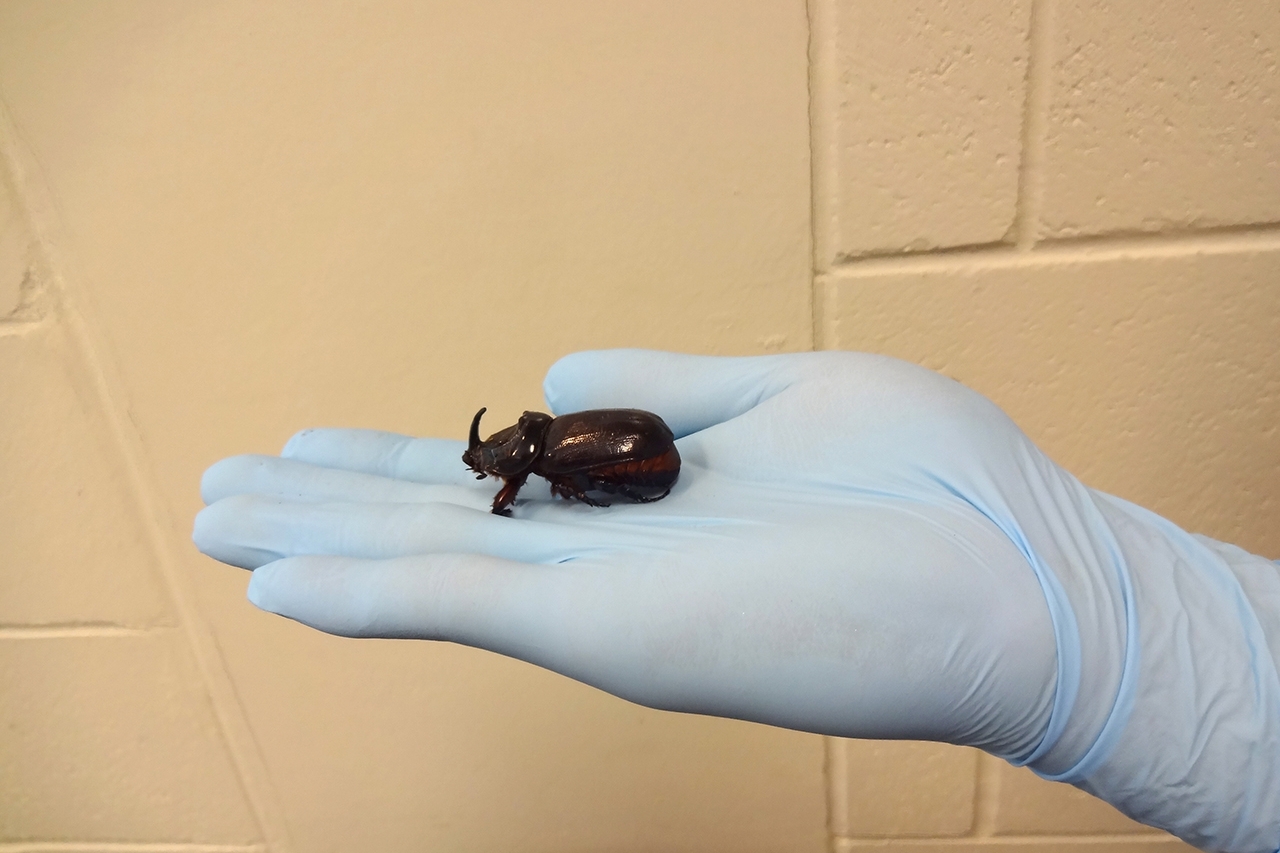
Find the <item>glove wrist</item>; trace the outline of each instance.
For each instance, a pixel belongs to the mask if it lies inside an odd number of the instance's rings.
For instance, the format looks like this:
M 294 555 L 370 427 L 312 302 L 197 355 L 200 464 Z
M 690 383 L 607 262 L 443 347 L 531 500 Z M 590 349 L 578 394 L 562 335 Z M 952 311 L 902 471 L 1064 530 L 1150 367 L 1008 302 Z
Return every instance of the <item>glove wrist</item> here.
M 1119 546 L 1132 596 L 1128 634 L 1131 639 L 1110 713 L 1090 751 L 1069 771 L 1050 776 L 1086 789 L 1142 823 L 1165 829 L 1202 849 L 1230 851 L 1275 851 L 1280 844 L 1280 682 L 1275 663 L 1280 646 L 1280 575 L 1269 561 L 1205 537 L 1193 536 L 1155 514 L 1111 496 L 1095 493 L 1098 506 Z

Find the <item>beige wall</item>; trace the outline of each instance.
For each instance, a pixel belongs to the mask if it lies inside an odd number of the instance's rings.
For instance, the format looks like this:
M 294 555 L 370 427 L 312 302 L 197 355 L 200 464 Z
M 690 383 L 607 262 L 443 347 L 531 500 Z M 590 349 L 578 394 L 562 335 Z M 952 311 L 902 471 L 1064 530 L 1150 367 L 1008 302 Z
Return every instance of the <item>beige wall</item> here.
M 0 850 L 130 851 L 713 850 L 940 849 L 1171 851 L 1179 845 L 1130 823 L 1099 802 L 967 750 L 919 744 L 847 743 L 752 725 L 647 711 L 523 664 L 448 645 L 336 640 L 258 612 L 244 601 L 245 574 L 201 558 L 188 541 L 201 469 L 225 454 L 272 451 L 301 426 L 338 423 L 458 437 L 480 404 L 500 420 L 539 403 L 539 377 L 557 356 L 584 347 L 638 345 L 722 354 L 849 347 L 887 352 L 940 369 L 996 399 L 1058 460 L 1094 485 L 1148 505 L 1186 526 L 1280 558 L 1280 130 L 1280 9 L 1270 2 L 996 2 L 801 0 L 743 3 L 82 3 L 14 0 L 0 5 L 0 401 Z

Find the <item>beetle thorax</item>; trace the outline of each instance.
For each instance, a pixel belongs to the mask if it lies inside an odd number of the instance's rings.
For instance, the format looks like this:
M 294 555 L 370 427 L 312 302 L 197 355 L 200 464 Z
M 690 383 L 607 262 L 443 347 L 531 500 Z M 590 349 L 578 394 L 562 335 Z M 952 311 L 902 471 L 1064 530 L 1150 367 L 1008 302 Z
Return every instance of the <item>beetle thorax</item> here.
M 481 409 L 473 421 L 467 452 L 463 456 L 464 461 L 471 469 L 483 474 L 502 477 L 514 477 L 529 471 L 543 453 L 547 429 L 553 419 L 550 415 L 539 412 L 525 412 L 516 424 L 498 432 L 481 442 L 479 438 L 479 421 L 485 410 Z

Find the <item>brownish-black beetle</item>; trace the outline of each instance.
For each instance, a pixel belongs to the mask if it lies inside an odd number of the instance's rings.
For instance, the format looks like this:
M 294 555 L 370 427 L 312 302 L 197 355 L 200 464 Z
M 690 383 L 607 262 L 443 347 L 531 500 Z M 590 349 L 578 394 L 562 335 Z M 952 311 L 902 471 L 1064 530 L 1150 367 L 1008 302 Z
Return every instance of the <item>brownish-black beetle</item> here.
M 470 427 L 468 447 L 461 460 L 482 479 L 491 475 L 505 480 L 492 505 L 492 513 L 510 515 L 509 507 L 531 473 L 549 480 L 553 494 L 576 499 L 595 507 L 609 505 L 588 495 L 589 491 L 615 494 L 632 501 L 651 502 L 667 496 L 678 477 L 681 462 L 671 430 L 658 415 L 638 409 L 601 409 L 584 411 L 555 417 L 541 412 L 525 412 L 515 425 L 502 430 L 482 442 L 479 437 L 479 422 L 486 409 L 479 409 Z

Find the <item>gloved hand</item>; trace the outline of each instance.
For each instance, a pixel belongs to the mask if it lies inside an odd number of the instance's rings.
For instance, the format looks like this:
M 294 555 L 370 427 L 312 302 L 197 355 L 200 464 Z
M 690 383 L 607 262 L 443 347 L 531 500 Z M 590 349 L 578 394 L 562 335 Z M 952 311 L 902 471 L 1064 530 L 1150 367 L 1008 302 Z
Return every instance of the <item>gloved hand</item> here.
M 334 634 L 448 640 L 521 658 L 650 707 L 726 716 L 844 737 L 926 739 L 975 746 L 1091 791 L 1136 818 L 1213 849 L 1259 851 L 1280 846 L 1280 686 L 1268 641 L 1280 639 L 1280 583 L 1270 562 L 1183 531 L 1139 508 L 1087 488 L 1045 457 L 994 404 L 943 376 L 882 356 L 831 352 L 751 358 L 706 358 L 640 351 L 607 351 L 572 355 L 551 368 L 544 390 L 554 413 L 609 407 L 643 408 L 660 414 L 677 435 L 684 468 L 670 497 L 656 503 L 595 508 L 551 498 L 541 479 L 526 485 L 510 519 L 487 512 L 497 486 L 464 469 L 461 442 L 352 430 L 310 430 L 293 437 L 280 457 L 234 457 L 209 468 L 194 537 L 205 554 L 254 571 L 248 593 L 255 605 Z

